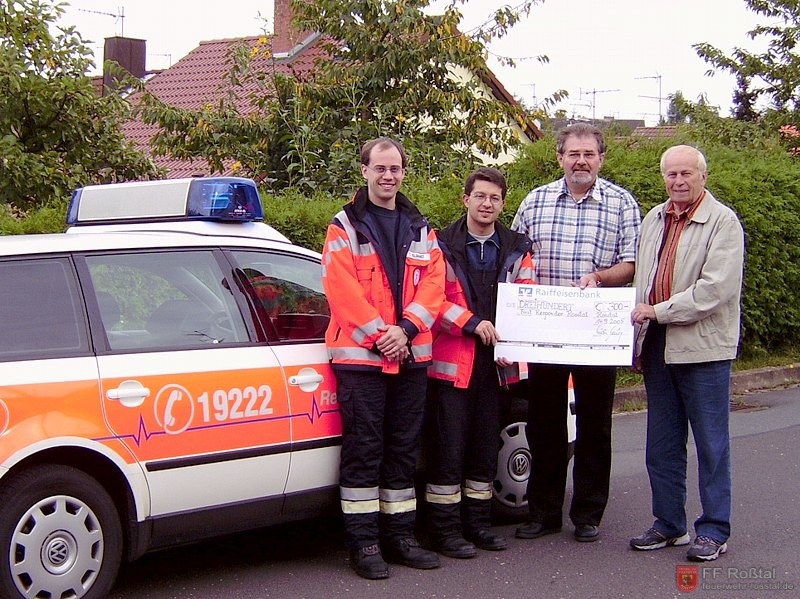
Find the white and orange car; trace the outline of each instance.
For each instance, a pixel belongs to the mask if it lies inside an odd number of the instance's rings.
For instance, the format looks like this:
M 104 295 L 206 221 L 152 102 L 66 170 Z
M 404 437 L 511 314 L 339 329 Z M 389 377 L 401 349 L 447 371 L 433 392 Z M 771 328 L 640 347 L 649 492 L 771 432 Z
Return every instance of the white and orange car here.
M 338 466 L 341 426 L 333 377 L 323 340 L 330 313 L 321 285 L 320 254 L 297 246 L 265 223 L 255 182 L 237 178 L 200 178 L 81 187 L 72 196 L 65 234 L 0 237 L 0 598 L 103 598 L 112 586 L 122 560 L 133 560 L 147 551 L 218 535 L 331 512 L 338 508 Z M 525 513 L 524 489 L 531 465 L 523 425 L 513 422 L 505 428 L 495 497 L 506 513 Z
M 262 208 L 255 184 L 246 179 L 208 178 L 93 186 L 75 191 L 70 205 L 67 234 L 11 236 L 0 239 L 0 597 L 104 597 L 112 585 L 121 561 L 155 548 L 320 513 L 322 506 L 336 506 L 341 423 L 323 336 L 329 316 L 322 288 L 319 254 L 290 244 L 287 238 L 262 222 Z

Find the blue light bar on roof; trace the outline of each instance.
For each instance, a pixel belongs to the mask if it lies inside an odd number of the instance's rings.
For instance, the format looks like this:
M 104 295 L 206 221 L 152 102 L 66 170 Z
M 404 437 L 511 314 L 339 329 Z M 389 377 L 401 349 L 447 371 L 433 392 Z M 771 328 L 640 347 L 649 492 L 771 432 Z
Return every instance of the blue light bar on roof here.
M 76 225 L 191 220 L 211 220 L 227 222 L 242 222 L 259 221 L 263 219 L 263 209 L 255 182 L 249 179 L 229 177 L 209 177 L 205 178 L 179 179 L 86 186 L 73 191 L 67 215 L 67 224 Z

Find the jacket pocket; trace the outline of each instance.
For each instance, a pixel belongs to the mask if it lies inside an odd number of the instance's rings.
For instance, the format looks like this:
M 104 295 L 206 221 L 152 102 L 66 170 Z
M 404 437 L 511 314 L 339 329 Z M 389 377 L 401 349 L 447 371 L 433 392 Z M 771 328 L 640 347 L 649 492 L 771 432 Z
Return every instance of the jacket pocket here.
M 374 286 L 374 281 L 375 267 L 371 267 L 367 268 L 356 268 L 356 274 L 358 281 L 365 293 L 367 301 L 371 304 L 374 304 L 375 299 Z
M 698 330 L 701 336 L 705 337 L 716 334 L 718 330 L 715 314 L 712 314 L 698 322 Z

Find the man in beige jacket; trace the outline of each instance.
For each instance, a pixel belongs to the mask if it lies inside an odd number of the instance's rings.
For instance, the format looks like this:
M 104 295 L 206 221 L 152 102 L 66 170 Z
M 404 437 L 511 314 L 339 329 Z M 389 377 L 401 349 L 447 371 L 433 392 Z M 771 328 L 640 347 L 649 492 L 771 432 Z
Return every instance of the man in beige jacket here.
M 690 543 L 685 510 L 688 426 L 691 422 L 699 463 L 699 489 L 703 514 L 694 522 L 696 537 L 686 556 L 691 561 L 711 561 L 726 551 L 730 530 L 731 498 L 731 466 L 729 428 L 730 377 L 732 360 L 736 357 L 740 327 L 740 298 L 743 272 L 744 234 L 737 215 L 705 189 L 707 174 L 705 157 L 696 148 L 680 145 L 669 148 L 663 155 L 660 166 L 670 200 L 652 209 L 643 220 L 636 263 L 637 304 L 632 313 L 632 322 L 640 327 L 637 337 L 637 361 L 642 367 L 648 400 L 646 462 L 651 486 L 654 523 L 645 533 L 629 541 L 634 550 L 650 550 Z

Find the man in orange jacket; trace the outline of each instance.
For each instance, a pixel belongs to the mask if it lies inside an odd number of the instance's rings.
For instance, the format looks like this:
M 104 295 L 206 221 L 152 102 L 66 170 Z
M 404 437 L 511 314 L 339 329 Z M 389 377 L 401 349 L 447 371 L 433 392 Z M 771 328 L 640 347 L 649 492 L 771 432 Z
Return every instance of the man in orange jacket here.
M 429 505 L 432 544 L 439 553 L 453 558 L 470 558 L 477 554 L 476 548 L 498 551 L 507 548 L 506 539 L 490 531 L 490 503 L 499 447 L 500 414 L 498 393 L 501 379 L 507 383 L 513 364 L 503 358 L 495 367 L 494 348 L 500 337 L 494 326 L 498 282 L 534 283 L 534 269 L 531 257 L 531 243 L 527 236 L 512 231 L 498 222 L 505 200 L 507 185 L 501 172 L 492 168 L 479 168 L 466 179 L 463 198 L 467 214 L 437 235 L 446 260 L 445 299 L 434 327 L 433 364 L 429 370 L 430 426 L 426 499 Z
M 431 363 L 432 341 L 431 329 L 444 297 L 444 262 L 435 234 L 421 213 L 399 190 L 405 175 L 407 159 L 402 145 L 389 137 L 368 141 L 361 150 L 361 172 L 367 184 L 356 192 L 351 202 L 335 216 L 327 232 L 323 255 L 323 285 L 330 304 L 331 319 L 325 338 L 337 380 L 339 402 L 343 426 L 340 474 L 340 495 L 351 567 L 363 578 L 378 579 L 390 576 L 386 561 L 422 569 L 439 567 L 439 555 L 421 548 L 414 534 L 416 502 L 413 478 L 417 466 L 427 384 L 427 367 Z

